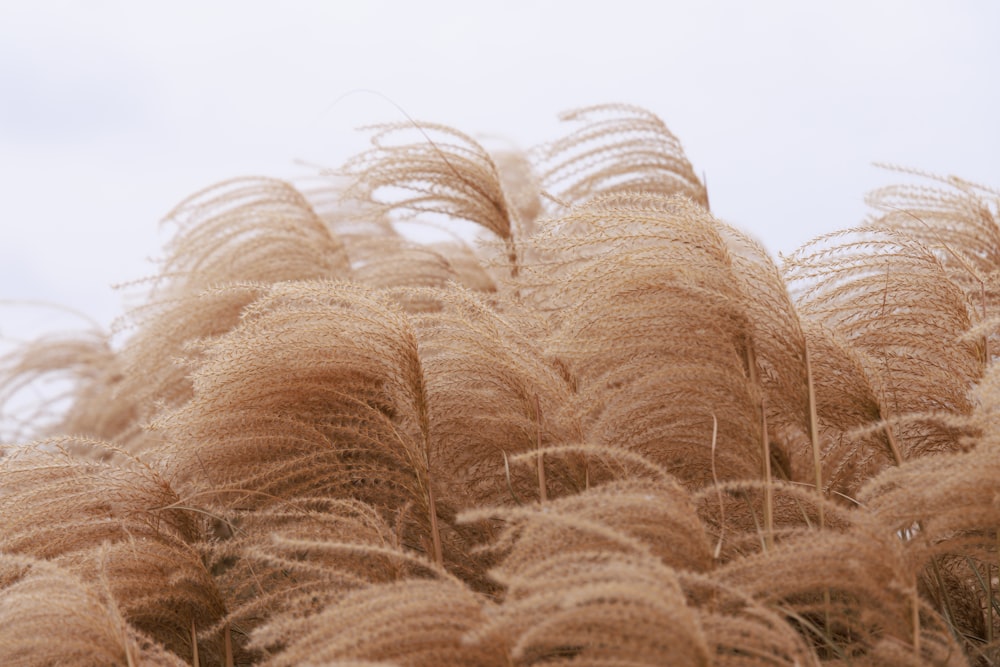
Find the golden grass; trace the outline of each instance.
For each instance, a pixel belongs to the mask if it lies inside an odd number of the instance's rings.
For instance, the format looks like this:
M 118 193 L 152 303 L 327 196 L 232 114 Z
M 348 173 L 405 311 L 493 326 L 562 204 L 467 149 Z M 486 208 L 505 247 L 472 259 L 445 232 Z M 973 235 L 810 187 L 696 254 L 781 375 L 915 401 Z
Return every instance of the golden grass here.
M 5 664 L 126 665 L 798 665 L 991 665 L 1000 663 L 1000 373 L 993 365 L 1000 319 L 1000 192 L 956 179 L 903 172 L 917 181 L 871 194 L 872 216 L 860 226 L 817 238 L 777 264 L 755 240 L 710 214 L 707 192 L 672 134 L 655 114 L 624 104 L 571 111 L 567 135 L 530 152 L 490 152 L 461 131 L 429 123 L 375 127 L 371 149 L 348 161 L 337 177 L 301 185 L 261 178 L 230 181 L 194 194 L 167 217 L 177 230 L 146 298 L 126 315 L 121 346 L 102 332 L 35 341 L 0 361 L 0 406 L 21 402 L 37 381 L 57 376 L 69 384 L 68 402 L 44 399 L 3 425 L 13 439 L 0 462 L 0 652 Z M 448 225 L 453 219 L 478 230 L 479 240 L 421 243 L 398 233 L 396 222 Z

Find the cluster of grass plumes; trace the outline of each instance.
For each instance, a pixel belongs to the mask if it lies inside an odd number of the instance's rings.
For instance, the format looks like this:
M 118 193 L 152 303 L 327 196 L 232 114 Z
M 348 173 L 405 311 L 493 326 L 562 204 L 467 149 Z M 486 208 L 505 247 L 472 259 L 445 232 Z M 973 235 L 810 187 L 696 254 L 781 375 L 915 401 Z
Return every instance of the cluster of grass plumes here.
M 712 216 L 707 192 L 666 125 L 646 110 L 611 104 L 572 112 L 567 136 L 530 152 L 490 152 L 464 133 L 432 123 L 375 127 L 372 148 L 306 187 L 263 178 L 231 181 L 196 194 L 167 217 L 178 229 L 144 301 L 127 314 L 120 346 L 101 333 L 38 341 L 1 360 L 0 402 L 23 407 L 25 390 L 40 378 L 60 377 L 69 394 L 41 401 L 4 426 L 14 435 L 0 464 L 0 652 L 5 664 L 442 665 L 988 665 L 1000 662 L 1000 373 L 993 364 L 1000 313 L 998 192 L 951 178 L 873 194 L 874 215 L 864 225 L 812 241 L 778 265 L 751 237 Z M 398 230 L 421 223 L 462 228 L 446 242 L 422 242 Z

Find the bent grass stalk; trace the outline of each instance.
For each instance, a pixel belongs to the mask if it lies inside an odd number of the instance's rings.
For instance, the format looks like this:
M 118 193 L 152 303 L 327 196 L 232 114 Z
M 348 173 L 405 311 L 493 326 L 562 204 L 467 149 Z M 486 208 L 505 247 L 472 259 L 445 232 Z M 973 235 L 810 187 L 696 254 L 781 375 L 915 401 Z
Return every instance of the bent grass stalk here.
M 723 495 L 719 483 L 716 466 L 716 452 L 718 429 L 718 420 L 715 414 L 712 414 L 713 426 L 711 445 L 711 461 L 713 484 L 715 485 L 720 511 L 720 522 L 719 537 L 713 553 L 714 559 L 719 560 L 723 543 L 725 527 L 725 511 Z
M 195 619 L 192 616 L 191 621 L 190 632 L 191 636 L 192 656 L 192 661 L 193 667 L 200 667 L 199 649 L 198 645 Z
M 821 450 L 819 441 L 817 409 L 810 357 L 808 346 L 804 348 L 809 410 L 810 436 L 811 441 L 817 499 L 818 516 L 821 530 L 825 527 L 824 500 L 825 496 L 823 491 Z
M 765 400 L 762 396 L 760 404 L 761 409 L 763 454 L 764 458 L 765 493 L 765 538 L 766 550 L 771 550 L 774 545 L 774 526 L 773 485 L 771 465 L 771 456 L 767 424 Z
M 752 341 L 747 341 L 746 359 L 748 378 L 758 397 L 757 407 L 760 415 L 761 433 L 761 446 L 763 462 L 764 492 L 765 496 L 764 501 L 764 525 L 763 548 L 765 552 L 770 550 L 773 546 L 773 534 L 774 530 L 773 515 L 773 485 L 771 463 L 771 458 L 766 409 L 766 399 L 763 387 L 760 381 L 755 351 Z
M 535 395 L 536 433 L 537 471 L 540 501 L 547 502 L 547 494 L 544 461 L 544 453 L 542 453 L 542 417 L 539 397 Z

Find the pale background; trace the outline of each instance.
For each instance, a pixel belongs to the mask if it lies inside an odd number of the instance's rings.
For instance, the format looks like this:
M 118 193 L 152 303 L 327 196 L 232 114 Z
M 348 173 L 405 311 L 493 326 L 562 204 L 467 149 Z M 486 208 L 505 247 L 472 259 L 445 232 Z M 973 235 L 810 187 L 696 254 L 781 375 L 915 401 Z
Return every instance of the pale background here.
M 54 310 L 10 303 L 33 300 L 75 308 L 105 327 L 123 310 L 122 295 L 109 286 L 147 276 L 166 236 L 157 223 L 183 197 L 218 180 L 244 175 L 299 176 L 296 159 L 333 167 L 365 145 L 353 128 L 371 122 L 404 120 L 396 104 L 414 118 L 451 124 L 471 134 L 499 134 L 524 147 L 559 136 L 556 113 L 576 106 L 617 101 L 639 104 L 657 113 L 680 138 L 698 173 L 706 174 L 714 214 L 754 234 L 777 256 L 818 234 L 857 224 L 865 217 L 864 192 L 897 178 L 872 167 L 879 160 L 1000 186 L 1000 3 L 990 1 L 716 2 L 532 2 L 0 2 L 0 338 L 9 343 L 55 327 L 84 326 L 84 321 Z

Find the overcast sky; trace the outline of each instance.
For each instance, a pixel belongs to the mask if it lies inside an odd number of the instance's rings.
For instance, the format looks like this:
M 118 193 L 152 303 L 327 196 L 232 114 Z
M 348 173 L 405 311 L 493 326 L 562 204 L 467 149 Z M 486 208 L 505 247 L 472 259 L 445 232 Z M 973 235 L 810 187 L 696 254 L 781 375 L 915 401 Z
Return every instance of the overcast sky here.
M 1000 186 L 1000 3 L 991 1 L 723 2 L 347 2 L 0 2 L 0 300 L 39 300 L 76 308 L 106 326 L 122 311 L 122 297 L 110 285 L 148 276 L 165 238 L 157 223 L 181 198 L 219 180 L 242 175 L 299 176 L 295 159 L 332 167 L 365 145 L 355 126 L 404 119 L 395 104 L 415 118 L 450 124 L 470 134 L 501 135 L 524 147 L 559 136 L 558 111 L 593 103 L 629 102 L 655 111 L 681 140 L 698 173 L 706 174 L 714 214 L 756 235 L 776 256 L 819 234 L 859 223 L 865 215 L 864 192 L 897 179 L 870 166 L 880 160 Z M 51 323 L 38 309 L 0 305 L 0 337 L 22 338 Z

